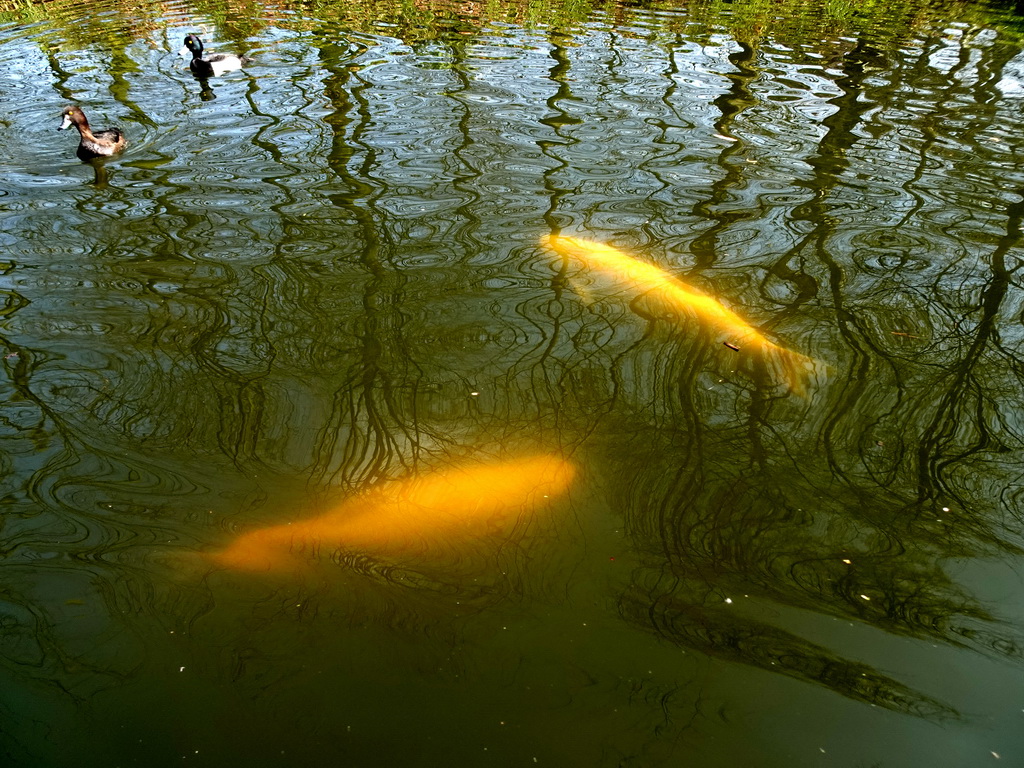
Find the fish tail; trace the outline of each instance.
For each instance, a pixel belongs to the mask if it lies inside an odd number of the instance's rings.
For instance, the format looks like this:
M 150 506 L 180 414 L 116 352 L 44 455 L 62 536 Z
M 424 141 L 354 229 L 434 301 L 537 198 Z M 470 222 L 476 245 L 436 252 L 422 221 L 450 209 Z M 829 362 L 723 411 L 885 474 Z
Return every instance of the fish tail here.
M 588 306 L 595 304 L 597 300 L 589 286 L 581 279 L 571 277 L 567 279 L 568 284 L 574 293 L 578 295 L 583 302 Z
M 765 347 L 765 362 L 779 383 L 785 384 L 790 392 L 800 397 L 807 397 L 808 389 L 816 374 L 817 364 L 815 360 L 798 352 L 774 345 Z
M 206 554 L 207 558 L 218 565 L 232 569 L 250 571 L 271 571 L 281 558 L 278 550 L 284 542 L 292 540 L 290 531 L 282 531 L 276 527 L 267 529 L 253 531 L 241 537 L 226 549 Z
M 540 245 L 564 256 L 572 256 L 585 261 L 589 256 L 611 255 L 618 258 L 622 257 L 621 253 L 610 246 L 597 242 L 568 236 L 545 234 L 540 237 Z

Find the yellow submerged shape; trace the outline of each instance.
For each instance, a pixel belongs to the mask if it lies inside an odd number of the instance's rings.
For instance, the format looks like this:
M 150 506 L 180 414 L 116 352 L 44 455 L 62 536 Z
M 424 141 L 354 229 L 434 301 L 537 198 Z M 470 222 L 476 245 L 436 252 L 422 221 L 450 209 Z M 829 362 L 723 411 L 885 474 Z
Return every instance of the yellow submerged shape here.
M 305 520 L 262 528 L 242 535 L 223 550 L 210 556 L 216 563 L 233 569 L 259 571 L 284 569 L 342 549 L 397 555 L 408 554 L 423 556 L 441 541 L 453 546 L 491 531 L 508 531 L 522 515 L 527 515 L 568 489 L 575 475 L 574 465 L 550 454 L 536 454 L 508 461 L 453 468 L 396 482 L 349 499 L 330 512 Z
M 650 295 L 692 316 L 721 335 L 723 344 L 740 353 L 752 354 L 767 366 L 780 374 L 792 392 L 802 395 L 805 391 L 805 381 L 815 366 L 813 359 L 779 346 L 768 339 L 738 315 L 714 298 L 670 275 L 654 265 L 640 261 L 613 247 L 593 241 L 573 237 L 548 235 L 541 238 L 541 244 L 560 254 L 578 259 L 592 270 L 599 271 L 620 282 L 630 293 L 638 296 Z

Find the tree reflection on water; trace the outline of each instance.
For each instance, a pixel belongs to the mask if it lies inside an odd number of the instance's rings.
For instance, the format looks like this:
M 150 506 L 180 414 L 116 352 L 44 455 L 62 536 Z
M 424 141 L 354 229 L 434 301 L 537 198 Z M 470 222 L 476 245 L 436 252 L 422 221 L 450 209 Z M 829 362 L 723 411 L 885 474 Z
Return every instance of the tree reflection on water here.
M 2 464 L 0 662 L 14 689 L 0 708 L 24 728 L 16 743 L 45 745 L 47 718 L 139 682 L 171 691 L 166 671 L 193 667 L 246 702 L 301 699 L 317 686 L 311 670 L 345 670 L 374 692 L 382 675 L 486 679 L 488 691 L 524 679 L 520 714 L 542 699 L 559 715 L 602 732 L 630 677 L 628 658 L 666 648 L 796 679 L 854 701 L 946 723 L 968 709 L 937 686 L 882 668 L 873 639 L 860 645 L 830 628 L 855 625 L 876 637 L 912 638 L 1019 665 L 1020 637 L 1007 605 L 974 590 L 955 574 L 956 563 L 1021 555 L 1020 278 L 1024 178 L 1017 169 L 1019 103 L 1011 94 L 1023 48 L 1009 18 L 976 6 L 887 2 L 854 13 L 840 4 L 714 3 L 552 7 L 385 3 L 170 7 L 108 3 L 108 16 L 62 1 L 2 10 L 11 77 L 0 81 L 0 103 L 28 105 L 3 116 L 19 131 L 0 190 L 4 202 Z M 578 481 L 543 520 L 522 512 L 508 531 L 432 561 L 318 542 L 308 568 L 293 578 L 231 574 L 200 557 L 249 532 L 309 519 L 341 503 L 485 455 L 498 458 L 549 449 L 580 466 Z M 587 269 L 538 246 L 542 235 L 579 234 L 614 246 L 715 297 L 772 341 L 825 363 L 804 397 L 788 394 L 692 320 L 635 296 L 601 295 Z M 95 170 L 56 155 L 50 138 L 37 129 L 65 103 L 93 100 L 133 136 L 126 156 Z M 199 25 L 256 62 L 204 95 L 164 43 Z M 674 693 L 701 698 L 680 676 L 637 686 L 646 709 L 616 749 L 634 756 L 658 741 Z M 607 640 L 584 662 L 562 642 L 583 612 L 600 613 L 605 638 L 628 632 L 628 653 Z M 552 628 L 549 637 L 502 641 L 510 617 Z M 618 554 L 614 576 L 596 567 L 611 550 Z M 400 663 L 385 657 L 390 643 L 403 647 Z

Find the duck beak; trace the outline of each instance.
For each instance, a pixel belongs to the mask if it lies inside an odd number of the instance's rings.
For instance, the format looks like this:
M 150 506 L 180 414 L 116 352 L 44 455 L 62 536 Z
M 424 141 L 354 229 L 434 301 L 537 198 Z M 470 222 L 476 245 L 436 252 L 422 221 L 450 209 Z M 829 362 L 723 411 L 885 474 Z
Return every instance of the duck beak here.
M 178 56 L 191 56 L 191 52 L 187 46 L 183 46 L 178 52 Z
M 65 115 L 61 124 L 57 130 L 64 130 L 72 126 L 72 122 L 69 116 Z

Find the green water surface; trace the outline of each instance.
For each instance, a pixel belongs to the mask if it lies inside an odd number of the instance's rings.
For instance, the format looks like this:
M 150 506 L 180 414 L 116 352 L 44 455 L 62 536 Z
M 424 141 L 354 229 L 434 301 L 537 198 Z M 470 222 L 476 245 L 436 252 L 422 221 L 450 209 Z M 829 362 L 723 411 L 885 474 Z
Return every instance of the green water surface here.
M 1024 213 L 1024 35 L 1014 7 L 950 2 L 608 3 L 211 3 L 58 1 L 0 5 L 0 762 L 5 768 L 223 766 L 660 768 L 955 767 L 1024 765 L 1024 347 L 1021 224 Z M 576 474 L 565 494 L 525 499 L 457 535 L 402 530 L 399 548 L 297 541 L 284 571 L 237 571 L 210 557 L 255 530 L 305 521 L 415 479 L 537 452 L 565 458 Z M 800 388 L 698 313 L 540 244 L 552 232 L 605 242 L 710 296 L 803 362 Z M 81 163 L 74 131 L 57 132 L 64 105 L 79 104 L 97 128 L 119 126 L 130 146 L 114 158 Z M 246 67 L 203 82 L 177 53 L 186 33 L 200 34 L 209 50 L 249 55 Z

